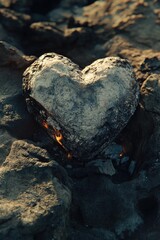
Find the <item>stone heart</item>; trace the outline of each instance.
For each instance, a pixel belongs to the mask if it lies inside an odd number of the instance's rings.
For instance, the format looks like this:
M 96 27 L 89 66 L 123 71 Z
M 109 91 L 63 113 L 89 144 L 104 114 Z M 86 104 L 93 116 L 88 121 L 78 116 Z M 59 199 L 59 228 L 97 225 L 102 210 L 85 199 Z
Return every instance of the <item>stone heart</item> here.
M 74 157 L 90 159 L 103 149 L 106 145 L 112 141 L 115 137 L 124 127 L 134 112 L 138 103 L 139 92 L 139 88 L 130 65 L 127 60 L 121 59 L 117 57 L 111 57 L 97 60 L 85 68 L 81 71 L 78 66 L 66 57 L 53 53 L 48 53 L 43 55 L 37 60 L 24 72 L 23 83 L 23 88 L 28 106 L 29 111 L 33 113 L 37 120 L 46 128 L 50 135 L 56 137 L 54 133 L 58 131 L 62 134 L 63 138 L 60 143 L 66 149 L 72 152 Z

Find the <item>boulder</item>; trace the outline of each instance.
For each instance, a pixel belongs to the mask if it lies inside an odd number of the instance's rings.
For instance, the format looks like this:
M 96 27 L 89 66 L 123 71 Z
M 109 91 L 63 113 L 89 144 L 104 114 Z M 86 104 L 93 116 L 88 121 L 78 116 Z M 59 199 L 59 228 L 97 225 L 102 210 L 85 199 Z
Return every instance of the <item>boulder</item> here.
M 96 61 L 81 71 L 78 66 L 66 57 L 53 53 L 48 53 L 43 55 L 36 61 L 24 72 L 23 79 L 23 88 L 29 110 L 43 127 L 44 126 L 52 138 L 56 139 L 66 151 L 71 151 L 73 156 L 79 159 L 83 157 L 85 159 L 89 159 L 96 155 L 107 145 L 111 142 L 127 123 L 137 107 L 139 95 L 139 88 L 133 73 L 132 68 L 127 60 L 113 57 L 101 59 Z
M 52 239 L 63 240 L 67 238 L 68 216 L 71 199 L 71 194 L 69 188 L 67 187 L 68 183 L 68 178 L 65 170 L 61 167 L 48 155 L 47 151 L 30 143 L 18 140 L 13 143 L 10 153 L 0 169 L 0 177 L 1 181 L 0 190 L 0 239 L 3 240 L 20 240 L 24 239 L 26 240 L 41 239 L 45 240 Z
M 30 65 L 36 58 L 33 56 L 29 56 L 25 55 L 22 51 L 19 50 L 15 47 L 3 41 L 0 41 L 0 56 L 1 58 L 0 67 L 10 67 L 12 69 L 11 67 L 14 67 L 15 70 L 19 70 L 22 69 L 22 71 Z
M 150 144 L 149 147 L 150 151 L 149 156 L 148 156 L 151 163 L 152 164 L 160 158 L 160 116 L 159 118 L 160 110 L 160 82 L 159 78 L 160 74 L 157 70 L 157 73 L 151 73 L 143 83 L 141 89 L 141 95 L 142 101 L 145 107 L 145 108 L 152 116 L 154 124 L 154 131 L 150 140 Z
M 0 10 L 0 20 L 3 26 L 8 30 L 12 32 L 24 32 L 26 28 L 29 24 L 31 20 L 31 16 L 27 14 L 19 13 L 13 10 L 3 8 L 1 9 Z
M 145 108 L 147 111 L 155 113 L 159 115 L 160 113 L 160 84 L 159 73 L 155 74 L 150 74 L 147 79 L 143 82 L 143 84 L 141 88 L 141 92 L 142 100 L 144 104 Z M 160 61 L 159 62 L 160 64 Z
M 2 41 L 0 41 L 0 56 L 1 60 L 0 65 L 0 86 L 1 84 L 0 93 L 0 127 L 7 128 L 14 137 L 23 138 L 30 138 L 32 135 L 34 125 L 33 118 L 28 113 L 24 99 L 22 95 L 22 87 L 21 89 L 22 81 L 22 74 L 25 69 L 36 59 L 32 56 L 27 56 L 23 54 L 23 53 L 13 46 Z M 0 144 L 3 144 L 3 138 L 1 143 Z

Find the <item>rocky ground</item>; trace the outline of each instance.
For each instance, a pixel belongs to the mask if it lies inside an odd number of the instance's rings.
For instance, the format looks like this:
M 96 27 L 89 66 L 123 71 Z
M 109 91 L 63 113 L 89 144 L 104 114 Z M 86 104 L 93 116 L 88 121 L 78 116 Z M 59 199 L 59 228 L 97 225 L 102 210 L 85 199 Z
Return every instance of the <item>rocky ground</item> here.
M 158 0 L 151 1 L 147 0 L 103 0 L 99 1 L 91 0 L 78 1 L 74 0 L 51 1 L 45 0 L 0 0 L 0 117 L 0 240 L 7 240 L 96 240 L 121 240 L 125 239 L 136 240 L 156 240 L 160 239 L 160 102 L 160 43 L 159 39 L 160 25 L 160 4 Z M 69 160 L 61 148 L 54 142 L 49 137 L 28 112 L 22 90 L 22 75 L 25 69 L 41 55 L 47 52 L 55 52 L 68 57 L 82 68 L 92 63 L 96 59 L 108 56 L 117 56 L 128 59 L 134 68 L 135 74 L 140 87 L 140 103 L 134 115 L 124 129 L 111 145 L 89 163 L 84 164 L 83 160 L 79 163 Z M 120 159 L 119 153 L 123 150 L 125 157 Z

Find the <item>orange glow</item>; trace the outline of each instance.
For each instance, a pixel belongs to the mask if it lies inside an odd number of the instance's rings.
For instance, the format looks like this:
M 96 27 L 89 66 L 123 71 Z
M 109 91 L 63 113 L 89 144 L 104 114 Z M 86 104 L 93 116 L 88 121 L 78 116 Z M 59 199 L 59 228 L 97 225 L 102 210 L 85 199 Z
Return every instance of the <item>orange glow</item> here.
M 63 137 L 60 131 L 56 129 L 53 129 L 53 133 L 52 133 L 54 138 L 56 139 L 56 140 L 61 146 L 65 151 L 67 153 L 67 157 L 68 159 L 72 159 L 72 154 L 68 152 L 67 147 L 66 149 L 62 142 L 63 138 Z M 48 122 L 42 121 L 42 126 L 47 129 L 49 129 L 49 125 L 46 123 Z
M 62 143 L 61 140 L 62 142 L 63 137 L 61 133 L 56 129 L 55 128 L 55 132 L 54 136 L 58 143 L 65 149 L 65 148 Z
M 63 138 L 62 134 L 60 133 L 61 132 L 56 129 L 54 129 L 55 133 L 54 136 L 58 143 L 60 144 L 67 154 L 67 158 L 71 160 L 72 158 L 72 154 L 69 152 L 68 151 L 66 147 L 64 146 L 62 142 Z
M 44 128 L 48 129 L 49 128 L 47 123 L 44 121 L 43 120 L 42 124 Z
M 72 155 L 73 154 L 69 153 L 67 154 L 67 158 L 71 160 L 72 159 Z

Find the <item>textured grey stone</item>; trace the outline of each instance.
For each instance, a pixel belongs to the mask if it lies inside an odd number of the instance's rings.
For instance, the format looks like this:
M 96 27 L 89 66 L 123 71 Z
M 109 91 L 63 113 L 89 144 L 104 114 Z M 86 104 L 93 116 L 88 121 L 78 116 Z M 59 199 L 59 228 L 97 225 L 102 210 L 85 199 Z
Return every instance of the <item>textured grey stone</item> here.
M 139 213 L 138 208 L 137 210 L 138 198 L 139 193 L 142 198 L 142 190 L 141 193 L 137 191 L 138 187 L 140 190 L 143 185 L 143 192 L 145 188 L 146 179 L 143 183 L 143 178 L 141 177 L 138 179 L 122 183 L 113 183 L 109 177 L 100 175 L 93 175 L 89 176 L 75 184 L 73 192 L 73 203 L 72 207 L 76 208 L 77 214 L 76 216 L 81 216 L 81 220 L 85 226 L 96 228 L 101 228 L 108 229 L 116 233 L 119 238 L 117 239 L 123 239 L 126 232 L 128 237 L 132 235 L 143 223 L 143 219 Z
M 141 89 L 142 101 L 143 99 L 144 105 L 146 110 L 155 113 L 160 114 L 160 83 L 159 74 L 151 74 L 143 83 Z
M 160 158 L 160 116 L 159 118 L 160 112 L 160 84 L 159 73 L 153 73 L 152 75 L 151 73 L 143 83 L 141 87 L 141 98 L 145 108 L 151 115 L 152 116 L 154 128 L 153 131 L 151 138 L 149 142 L 149 150 L 148 159 L 151 163 L 152 164 L 155 160 Z
M 80 158 L 91 158 L 99 152 L 118 134 L 127 123 L 134 112 L 138 103 L 139 91 L 138 85 L 136 81 L 131 67 L 127 60 L 122 59 L 115 57 L 100 59 L 80 71 L 79 67 L 66 57 L 53 53 L 48 53 L 43 55 L 36 61 L 24 72 L 23 87 L 28 105 L 28 109 L 35 114 L 35 116 L 41 123 L 45 120 L 47 124 L 60 131 L 63 136 L 63 145 L 72 152 L 73 156 Z M 39 117 L 35 110 L 34 106 L 39 108 Z M 53 136 L 53 132 L 50 134 Z
M 66 239 L 67 233 L 68 219 L 71 196 L 69 188 L 66 186 L 67 182 L 67 175 L 62 167 L 52 159 L 51 159 L 46 150 L 21 140 L 13 142 L 10 153 L 0 169 L 0 240 L 20 240 L 24 239 L 28 240 L 35 239 L 41 239 L 45 240 L 52 239 L 62 240 Z
M 114 233 L 111 232 L 105 229 L 97 228 L 98 229 L 94 228 L 90 229 L 87 227 L 85 228 L 81 228 L 78 230 L 73 230 L 70 235 L 68 239 L 69 240 L 115 240 L 117 239 Z
M 5 129 L 1 128 L 0 129 L 0 166 L 5 160 L 7 155 L 9 154 L 10 148 L 14 140 L 15 140 Z
M 14 69 L 24 69 L 30 65 L 36 58 L 33 56 L 28 56 L 24 55 L 24 53 L 19 50 L 15 47 L 3 41 L 0 41 L 0 55 L 1 59 L 0 66 L 3 67 L 8 67 L 6 66 L 14 67 Z
M 13 96 L 22 92 L 21 87 L 22 72 L 35 60 L 35 57 L 29 56 L 24 55 L 23 52 L 19 51 L 18 49 L 7 43 L 3 41 L 0 41 L 0 60 L 1 58 L 0 65 L 0 99 L 1 99 L 7 96 Z
M 21 86 L 22 82 L 22 74 L 25 69 L 35 60 L 35 57 L 25 55 L 20 51 L 16 48 L 11 45 L 6 43 L 7 42 L 0 41 L 0 60 L 1 58 L 0 65 L 0 128 L 5 128 L 9 131 L 12 136 L 20 138 L 24 138 L 31 137 L 33 132 L 33 126 L 34 122 L 27 110 L 24 98 L 22 94 L 22 90 Z M 4 143 L 7 150 L 10 146 L 10 143 L 8 147 L 6 144 L 11 141 L 3 141 L 3 136 L 0 140 L 0 145 Z M 2 159 L 4 156 L 2 153 Z

